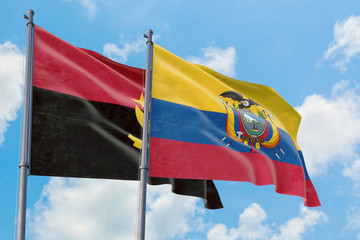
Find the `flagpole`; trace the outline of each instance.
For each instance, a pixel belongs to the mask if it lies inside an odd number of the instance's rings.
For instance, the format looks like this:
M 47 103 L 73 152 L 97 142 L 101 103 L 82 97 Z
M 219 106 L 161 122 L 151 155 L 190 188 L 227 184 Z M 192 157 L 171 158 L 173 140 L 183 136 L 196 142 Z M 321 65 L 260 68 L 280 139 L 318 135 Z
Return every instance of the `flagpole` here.
M 28 16 L 24 15 L 24 18 L 28 20 L 27 25 L 28 30 L 27 35 L 27 46 L 26 57 L 25 78 L 24 97 L 23 116 L 22 141 L 21 154 L 21 162 L 19 163 L 20 173 L 19 190 L 18 213 L 17 236 L 17 240 L 25 240 L 26 213 L 27 184 L 28 171 L 29 167 L 30 151 L 31 123 L 31 116 L 32 94 L 32 83 L 33 61 L 33 48 L 34 30 L 34 26 L 33 21 L 34 11 L 30 9 L 28 12 Z
M 146 71 L 145 86 L 144 111 L 144 117 L 142 137 L 142 148 L 141 161 L 139 169 L 140 173 L 140 181 L 139 204 L 138 223 L 137 240 L 145 240 L 145 229 L 146 207 L 146 197 L 147 179 L 149 172 L 149 163 L 150 129 L 150 106 L 151 92 L 152 70 L 152 62 L 153 44 L 152 39 L 153 31 L 149 29 L 147 32 L 148 35 L 144 34 L 144 37 L 148 39 L 146 43 L 147 47 Z

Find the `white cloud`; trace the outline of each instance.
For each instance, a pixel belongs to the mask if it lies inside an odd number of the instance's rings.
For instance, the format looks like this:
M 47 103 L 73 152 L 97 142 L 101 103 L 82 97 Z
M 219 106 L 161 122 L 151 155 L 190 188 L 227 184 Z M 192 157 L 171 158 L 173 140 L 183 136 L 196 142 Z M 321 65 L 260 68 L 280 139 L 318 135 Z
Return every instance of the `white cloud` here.
M 271 230 L 269 226 L 264 223 L 267 218 L 267 214 L 258 203 L 254 203 L 247 207 L 239 217 L 239 226 L 236 228 L 231 228 L 229 231 L 226 226 L 222 224 L 217 224 L 209 231 L 207 236 L 209 240 L 265 240 L 269 239 L 274 240 L 286 240 L 290 239 L 295 240 L 301 240 L 303 235 L 307 234 L 307 231 L 312 230 L 314 226 L 319 224 L 328 220 L 326 214 L 320 211 L 312 210 L 300 205 L 300 216 L 291 219 L 284 224 L 279 226 L 278 229 Z
M 343 21 L 337 21 L 334 26 L 334 39 L 327 50 L 324 55 L 325 60 L 336 57 L 336 56 L 341 55 L 341 57 L 334 65 L 339 68 L 343 71 L 346 71 L 346 65 L 352 58 L 360 53 L 360 16 L 350 16 L 349 18 Z
M 238 236 L 242 239 L 266 239 L 266 237 L 270 232 L 270 230 L 268 226 L 263 224 L 263 222 L 267 219 L 267 215 L 265 211 L 263 210 L 259 204 L 255 203 L 254 203 L 247 208 L 246 208 L 242 214 L 241 213 L 239 217 L 239 221 Z
M 348 209 L 346 217 L 347 218 L 347 222 L 345 226 L 345 228 L 350 229 L 360 229 L 360 207 L 356 206 L 353 206 Z
M 247 207 L 244 211 L 239 217 L 239 228 L 232 228 L 228 231 L 225 225 L 221 224 L 217 224 L 209 231 L 207 236 L 209 240 L 229 240 L 244 239 L 249 240 L 262 239 L 266 239 L 270 232 L 269 227 L 263 223 L 266 220 L 267 216 L 266 212 L 262 209 L 260 205 L 256 203 L 254 203 Z
M 149 186 L 148 210 L 147 215 L 147 228 L 152 230 L 147 233 L 147 239 L 165 239 L 183 236 L 191 230 L 198 228 L 201 223 L 201 219 L 197 215 L 201 215 L 200 210 L 196 206 L 198 198 L 186 196 L 182 196 L 170 193 L 170 185 L 160 187 L 158 186 Z
M 350 179 L 354 181 L 356 186 L 358 187 L 360 184 L 360 159 L 359 157 L 354 161 L 352 162 L 350 166 L 349 166 L 343 170 L 343 175 L 350 178 Z
M 298 139 L 300 147 L 302 148 L 308 170 L 311 176 L 325 172 L 328 167 L 336 163 L 341 163 L 345 165 L 354 164 L 356 159 L 359 159 L 356 150 L 360 143 L 360 110 L 360 101 L 359 86 L 350 86 L 348 81 L 342 81 L 334 85 L 331 97 L 327 98 L 321 95 L 315 94 L 308 96 L 300 107 L 297 107 L 298 112 L 302 115 L 302 120 L 299 131 Z M 347 171 L 343 174 L 352 175 L 354 172 Z
M 9 125 L 9 122 L 15 120 L 17 117 L 17 111 L 19 110 L 22 100 L 23 72 L 24 60 L 23 56 L 20 51 L 16 45 L 8 41 L 0 45 L 0 103 L 0 144 L 2 144 L 4 140 L 4 135 Z
M 210 240 L 236 240 L 238 235 L 237 234 L 237 230 L 233 228 L 228 232 L 226 225 L 222 224 L 217 224 L 208 232 L 207 237 Z
M 29 212 L 29 220 L 30 239 L 49 240 L 65 239 L 70 240 L 83 240 L 114 239 L 131 240 L 136 238 L 138 198 L 138 182 L 128 181 L 52 178 L 43 190 L 41 198 Z M 197 199 L 173 194 L 168 186 L 149 187 L 148 207 L 146 233 L 147 239 L 158 240 L 176 236 L 182 236 L 195 227 L 196 220 L 195 216 Z
M 88 12 L 89 17 L 92 18 L 96 15 L 95 14 L 98 10 L 98 8 L 95 2 L 91 0 L 78 0 L 78 1 Z
M 300 217 L 296 217 L 288 221 L 283 225 L 279 226 L 280 233 L 272 236 L 271 240 L 289 240 L 287 239 L 296 240 L 301 240 L 303 235 L 308 231 L 312 229 L 314 226 L 328 221 L 328 218 L 326 214 L 320 211 L 312 210 L 303 206 L 300 206 Z
M 187 61 L 206 66 L 219 72 L 223 74 L 231 77 L 235 77 L 236 73 L 235 71 L 236 57 L 236 51 L 234 47 L 229 47 L 225 49 L 221 49 L 217 47 L 211 46 L 206 48 L 202 49 L 203 56 L 201 57 L 197 57 L 191 56 L 187 58 Z
M 350 82 L 346 80 L 342 80 L 339 82 L 335 83 L 333 87 L 332 88 L 331 92 L 331 96 L 336 96 L 340 94 L 348 88 L 350 84 Z
M 129 55 L 133 53 L 138 53 L 144 51 L 146 47 L 145 40 L 144 38 L 138 38 L 136 41 L 128 43 L 129 42 L 120 41 L 120 45 L 123 47 L 119 47 L 117 44 L 111 43 L 106 43 L 103 48 L 103 53 L 108 57 L 116 61 L 123 63 L 127 62 L 128 58 Z
M 90 19 L 94 19 L 93 18 L 98 10 L 99 9 L 95 1 L 91 0 L 75 0 L 80 3 L 82 7 L 84 7 L 87 11 L 88 15 Z M 73 0 L 62 0 L 64 1 L 68 1 L 69 2 Z
M 136 207 L 137 205 L 136 192 L 137 187 L 136 182 L 130 183 L 122 181 L 73 179 L 67 180 L 63 178 L 52 178 L 44 188 L 41 199 L 36 203 L 35 208 L 30 211 L 29 217 L 31 220 L 29 227 L 32 239 L 49 239 L 54 240 L 66 239 L 70 240 L 75 239 L 134 239 L 136 235 Z

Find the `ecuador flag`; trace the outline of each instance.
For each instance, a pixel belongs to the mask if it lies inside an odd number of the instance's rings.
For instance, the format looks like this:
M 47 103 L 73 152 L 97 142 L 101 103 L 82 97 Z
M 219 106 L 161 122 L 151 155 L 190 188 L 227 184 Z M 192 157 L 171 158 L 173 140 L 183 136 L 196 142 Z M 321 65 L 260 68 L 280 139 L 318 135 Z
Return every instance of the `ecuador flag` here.
M 277 193 L 302 196 L 306 206 L 320 206 L 316 192 L 308 175 L 301 152 L 296 139 L 301 117 L 287 102 L 270 87 L 237 80 L 224 76 L 206 67 L 190 63 L 178 57 L 157 45 L 154 45 L 153 80 L 151 107 L 150 176 L 155 177 L 170 177 L 177 178 L 246 181 L 259 185 L 273 184 Z
M 138 113 L 142 111 L 145 70 L 120 64 L 92 51 L 75 47 L 51 34 L 38 26 L 35 25 L 34 40 L 33 92 L 31 151 L 31 159 L 30 174 L 36 175 L 133 180 L 138 180 L 140 145 L 141 121 Z M 202 197 L 207 208 L 221 208 L 222 205 L 213 181 L 191 179 L 149 178 L 148 182 L 153 185 L 167 183 L 172 184 L 173 192 L 180 194 Z

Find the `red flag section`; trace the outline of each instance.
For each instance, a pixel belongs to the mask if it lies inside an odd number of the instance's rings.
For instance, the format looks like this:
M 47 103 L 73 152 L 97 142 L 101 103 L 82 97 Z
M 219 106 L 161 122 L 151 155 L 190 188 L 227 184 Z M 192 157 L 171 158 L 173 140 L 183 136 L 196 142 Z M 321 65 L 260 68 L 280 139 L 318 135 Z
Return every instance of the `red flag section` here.
M 144 86 L 144 70 L 117 63 L 95 52 L 75 47 L 51 34 L 38 26 L 35 26 L 34 45 L 33 94 L 32 123 L 31 160 L 30 174 L 35 175 L 133 180 L 138 180 L 138 174 L 140 150 L 136 147 L 141 135 L 141 126 L 135 112 L 135 107 L 141 108 L 141 96 Z M 148 183 L 155 185 L 167 183 L 172 185 L 172 191 L 179 194 L 200 197 L 204 199 L 205 206 L 212 209 L 221 208 L 222 204 L 214 183 L 208 180 L 163 178 L 149 178 Z

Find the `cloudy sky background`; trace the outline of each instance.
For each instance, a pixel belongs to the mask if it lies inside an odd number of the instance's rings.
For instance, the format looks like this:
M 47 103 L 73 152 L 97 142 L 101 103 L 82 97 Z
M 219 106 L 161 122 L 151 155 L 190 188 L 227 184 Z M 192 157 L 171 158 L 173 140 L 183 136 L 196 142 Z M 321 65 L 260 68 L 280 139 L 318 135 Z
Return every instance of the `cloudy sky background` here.
M 16 1 L 5 0 L 0 2 L 1 15 L 0 44 L 0 232 L 3 239 L 14 239 L 15 232 L 19 157 L 20 151 L 24 70 L 24 57 L 26 45 L 26 22 L 22 17 L 30 7 L 35 10 L 35 23 L 73 45 L 93 50 L 122 63 L 145 69 L 145 41 L 142 36 L 150 27 L 155 33 L 155 42 L 184 59 L 210 67 L 226 75 L 242 80 L 271 86 L 300 112 L 303 117 L 298 136 L 299 145 L 303 150 L 308 170 L 323 206 L 316 208 L 303 207 L 302 198 L 277 194 L 272 186 L 258 187 L 248 183 L 216 181 L 216 185 L 220 193 L 224 206 L 222 210 L 206 210 L 200 199 L 172 194 L 168 186 L 149 186 L 147 212 L 147 239 L 154 240 L 166 239 L 251 240 L 272 239 L 360 239 L 360 48 L 360 1 L 298 1 L 294 0 L 254 1 L 189 1 L 66 0 L 42 1 L 38 0 Z M 137 219 L 138 182 L 101 180 L 54 178 L 30 176 L 28 188 L 27 235 L 29 240 L 86 239 L 135 239 Z

